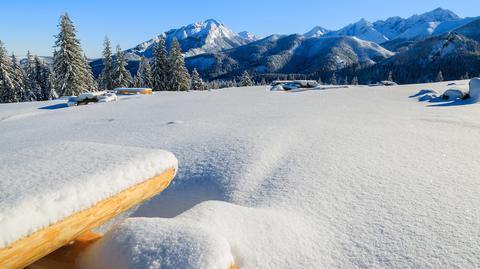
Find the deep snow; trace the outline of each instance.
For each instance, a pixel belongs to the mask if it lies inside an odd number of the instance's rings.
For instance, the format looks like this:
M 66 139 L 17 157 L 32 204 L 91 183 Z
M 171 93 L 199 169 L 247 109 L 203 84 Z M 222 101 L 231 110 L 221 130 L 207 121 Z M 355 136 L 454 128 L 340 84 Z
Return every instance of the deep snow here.
M 173 183 L 165 192 L 130 212 L 133 218 L 112 230 L 83 257 L 82 262 L 89 268 L 113 268 L 121 261 L 128 261 L 129 268 L 168 268 L 173 265 L 181 265 L 187 268 L 214 268 L 228 263 L 232 257 L 241 268 L 475 268 L 480 266 L 480 183 L 478 179 L 480 163 L 480 107 L 476 104 L 464 105 L 460 102 L 430 103 L 409 97 L 423 89 L 430 89 L 442 94 L 448 87 L 446 82 L 436 84 L 383 87 L 362 87 L 294 92 L 270 92 L 264 87 L 240 88 L 213 91 L 180 93 L 164 92 L 148 96 L 121 97 L 118 102 L 67 108 L 55 105 L 59 101 L 27 104 L 0 105 L 0 155 L 58 141 L 83 141 L 133 147 L 163 149 L 173 152 L 179 160 L 179 171 Z M 59 108 L 51 110 L 39 107 Z

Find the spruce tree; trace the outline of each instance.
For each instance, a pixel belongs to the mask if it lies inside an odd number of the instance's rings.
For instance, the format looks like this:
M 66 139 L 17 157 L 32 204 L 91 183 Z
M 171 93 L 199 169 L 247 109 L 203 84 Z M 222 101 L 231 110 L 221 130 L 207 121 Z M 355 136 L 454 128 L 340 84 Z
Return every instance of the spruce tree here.
M 98 85 L 92 72 L 91 66 L 90 66 L 88 58 L 84 54 L 84 60 L 85 68 L 87 71 L 86 76 L 85 74 L 86 81 L 87 86 L 88 84 L 88 91 L 97 91 L 98 89 Z
M 116 55 L 117 57 L 116 61 L 116 65 L 114 69 L 114 87 L 117 88 L 121 88 L 130 87 L 132 84 L 132 78 L 130 73 L 126 68 L 127 65 L 124 54 L 119 45 L 117 47 L 117 51 Z
M 4 103 L 19 102 L 15 94 L 15 88 L 11 63 L 10 59 L 7 55 L 6 49 L 0 40 L 0 102 Z
M 180 45 L 178 41 L 174 38 L 171 44 L 169 55 L 169 59 L 171 71 L 171 78 L 170 90 L 175 91 L 186 91 L 190 89 L 190 77 L 187 68 L 186 69 L 184 58 L 182 54 Z
M 166 48 L 165 41 L 165 37 L 161 37 L 158 41 L 154 43 L 153 48 L 153 57 L 151 69 L 152 69 L 152 85 L 154 91 L 165 91 L 169 89 L 171 74 L 170 76 L 171 70 L 169 65 L 168 54 Z
M 147 88 L 152 88 L 152 73 L 149 61 L 144 57 L 142 56 L 135 78 L 135 83 L 134 83 L 136 87 Z
M 113 79 L 114 81 L 113 70 L 113 61 L 111 47 L 110 42 L 107 36 L 106 36 L 104 41 L 103 58 L 103 69 L 100 75 L 100 87 L 104 90 L 113 90 L 114 88 L 114 84 Z
M 36 81 L 35 65 L 33 56 L 31 55 L 30 51 L 27 51 L 26 62 L 25 66 L 24 67 L 26 79 L 25 85 L 25 90 L 22 96 L 21 100 L 24 101 L 35 101 L 36 99 L 37 86 Z
M 196 69 L 193 69 L 191 77 L 191 90 L 205 90 L 205 86 L 203 81 L 198 72 Z
M 26 101 L 26 98 L 24 98 L 26 90 L 26 78 L 24 70 L 21 67 L 15 55 L 13 54 L 12 53 L 11 59 L 12 63 L 12 67 L 11 67 L 14 85 L 14 87 L 15 95 L 18 101 Z
M 442 71 L 439 71 L 435 80 L 435 82 L 440 82 L 444 81 L 444 80 L 443 76 Z
M 58 27 L 60 31 L 56 38 L 53 68 L 54 76 L 54 85 L 60 95 L 78 95 L 81 93 L 89 91 L 91 86 L 88 84 L 91 73 L 87 66 L 88 64 L 85 59 L 80 45 L 80 41 L 76 38 L 76 31 L 74 26 L 67 13 L 61 16 Z
M 34 59 L 35 68 L 34 75 L 35 80 L 34 85 L 36 85 L 35 91 L 36 101 L 42 101 L 51 100 L 57 97 L 53 87 L 51 83 L 51 73 L 48 67 L 44 62 L 40 60 L 38 56 L 35 56 Z
M 331 78 L 331 85 L 337 85 L 337 80 L 336 75 L 334 72 Z
M 263 78 L 262 76 L 262 79 L 260 83 L 260 85 L 267 85 L 267 83 L 264 76 Z
M 392 71 L 389 71 L 387 80 L 390 81 L 394 82 L 393 81 L 393 75 Z
M 351 85 L 358 85 L 359 84 L 358 77 L 356 76 L 354 76 L 351 82 Z
M 253 86 L 253 83 L 247 70 L 246 69 L 243 73 L 241 78 L 241 82 L 240 82 L 242 87 L 246 87 Z

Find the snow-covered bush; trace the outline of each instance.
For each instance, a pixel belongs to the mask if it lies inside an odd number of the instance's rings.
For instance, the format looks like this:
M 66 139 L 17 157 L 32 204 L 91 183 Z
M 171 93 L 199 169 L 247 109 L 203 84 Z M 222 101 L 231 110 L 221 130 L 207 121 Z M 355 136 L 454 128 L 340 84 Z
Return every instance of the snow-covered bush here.
M 471 99 L 478 100 L 480 97 L 480 78 L 474 78 L 470 80 L 469 85 L 469 96 Z

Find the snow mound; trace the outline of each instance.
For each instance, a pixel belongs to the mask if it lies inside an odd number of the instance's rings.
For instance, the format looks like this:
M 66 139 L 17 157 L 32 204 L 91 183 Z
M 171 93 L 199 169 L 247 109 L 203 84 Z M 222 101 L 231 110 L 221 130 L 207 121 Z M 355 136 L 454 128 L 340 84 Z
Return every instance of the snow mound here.
M 441 96 L 441 98 L 444 100 L 450 101 L 458 99 L 463 99 L 465 96 L 464 92 L 458 89 L 447 89 Z
M 79 263 L 79 268 L 88 269 L 107 269 L 111 268 L 122 269 L 136 268 L 141 269 L 145 268 L 154 269 L 228 269 L 234 262 L 229 243 L 215 232 L 206 230 L 192 223 L 171 219 L 149 218 L 130 218 L 110 231 L 81 257 Z
M 480 98 L 480 78 L 474 78 L 470 80 L 469 85 L 469 97 L 476 101 Z
M 18 239 L 56 222 L 76 212 L 87 208 L 104 199 L 173 167 L 177 168 L 177 161 L 173 154 L 167 151 L 85 142 L 61 142 L 26 148 L 22 150 L 3 151 L 0 155 L 0 247 L 4 247 Z

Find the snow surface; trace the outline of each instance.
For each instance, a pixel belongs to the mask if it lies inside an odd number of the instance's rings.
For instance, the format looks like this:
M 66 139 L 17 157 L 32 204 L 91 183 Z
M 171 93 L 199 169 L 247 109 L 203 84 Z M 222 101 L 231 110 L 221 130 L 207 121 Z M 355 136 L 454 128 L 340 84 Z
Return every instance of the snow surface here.
M 469 97 L 473 99 L 474 101 L 478 101 L 480 97 L 480 78 L 474 78 L 470 80 L 469 85 Z
M 4 159 L 18 150 L 29 152 L 35 146 L 60 141 L 83 141 L 133 147 L 160 148 L 173 152 L 179 160 L 179 172 L 172 185 L 163 193 L 130 212 L 130 218 L 112 230 L 82 258 L 88 268 L 167 268 L 171 265 L 183 265 L 187 268 L 214 268 L 229 261 L 233 257 L 240 268 L 476 268 L 480 266 L 480 184 L 478 177 L 480 170 L 480 144 L 478 139 L 480 111 L 478 104 L 462 105 L 461 100 L 438 103 L 421 102 L 409 97 L 423 90 L 442 93 L 448 88 L 448 82 L 441 83 L 382 87 L 352 86 L 348 88 L 289 92 L 270 92 L 267 87 L 236 88 L 201 92 L 164 92 L 147 96 L 120 97 L 118 102 L 100 105 L 48 110 L 38 108 L 55 105 L 56 102 L 0 105 L 0 153 Z M 48 159 L 52 154 L 40 154 L 38 158 Z M 69 173 L 63 166 L 58 171 Z M 465 81 L 456 84 L 469 84 Z
M 65 141 L 55 143 L 49 142 L 42 143 L 42 138 L 35 135 L 39 145 L 30 145 L 24 148 L 22 144 L 12 144 L 7 147 L 3 147 L 0 156 L 0 191 L 0 247 L 4 247 L 20 238 L 56 222 L 74 213 L 87 208 L 98 202 L 142 181 L 159 174 L 169 168 L 177 166 L 177 161 L 171 153 L 164 151 L 112 145 L 91 142 Z M 9 129 L 2 129 L 9 121 L 0 124 L 2 133 L 9 133 Z M 3 137 L 1 141 L 8 143 L 12 141 Z M 24 133 L 17 136 L 23 137 Z M 79 128 L 85 127 L 80 124 Z

